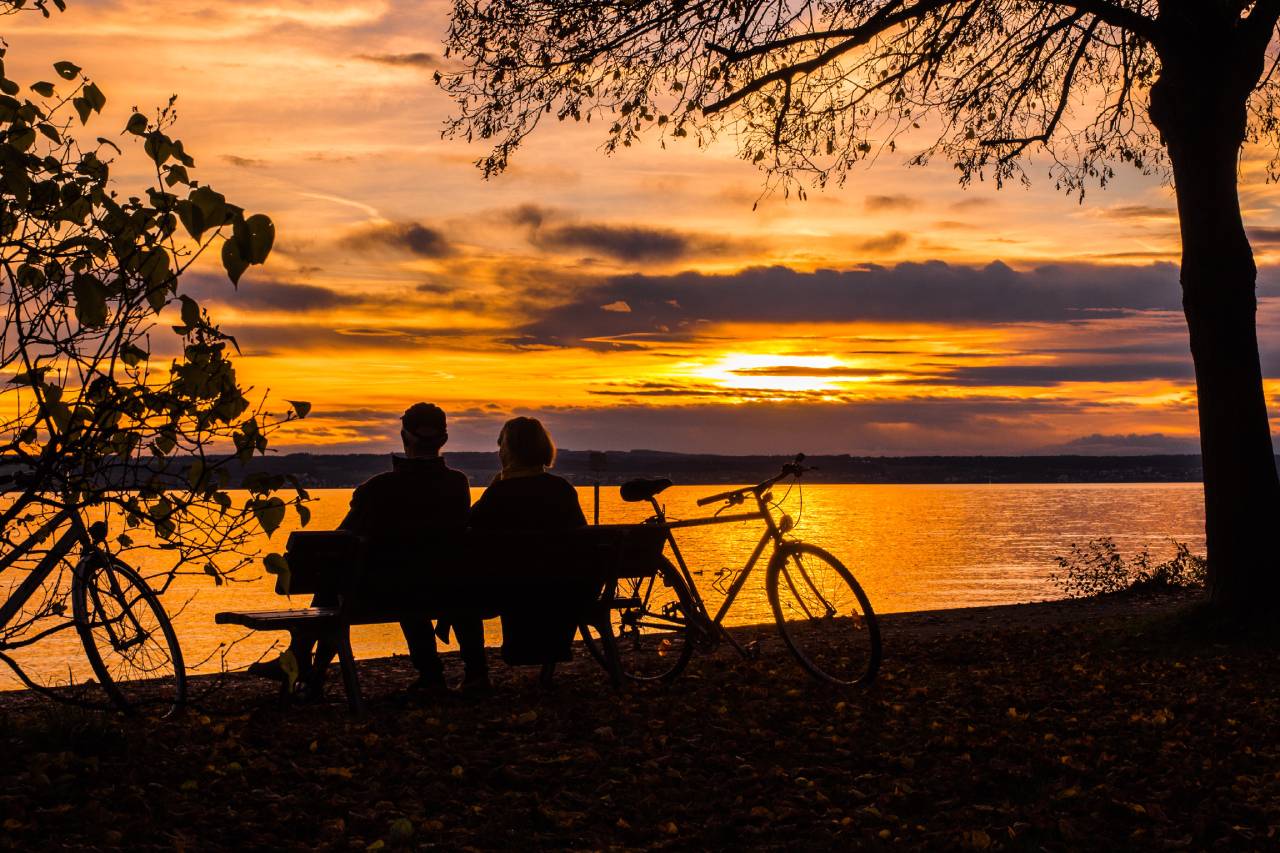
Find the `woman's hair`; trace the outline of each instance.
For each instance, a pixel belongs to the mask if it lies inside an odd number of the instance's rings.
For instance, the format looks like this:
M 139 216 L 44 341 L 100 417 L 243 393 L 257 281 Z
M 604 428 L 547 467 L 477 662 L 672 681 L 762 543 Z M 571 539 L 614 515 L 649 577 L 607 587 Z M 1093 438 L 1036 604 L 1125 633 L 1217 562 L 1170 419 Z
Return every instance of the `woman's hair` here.
M 556 448 L 549 433 L 537 418 L 517 417 L 506 422 L 499 435 L 499 444 L 505 444 L 513 462 L 522 466 L 536 466 L 551 467 L 554 463 L 556 455 Z

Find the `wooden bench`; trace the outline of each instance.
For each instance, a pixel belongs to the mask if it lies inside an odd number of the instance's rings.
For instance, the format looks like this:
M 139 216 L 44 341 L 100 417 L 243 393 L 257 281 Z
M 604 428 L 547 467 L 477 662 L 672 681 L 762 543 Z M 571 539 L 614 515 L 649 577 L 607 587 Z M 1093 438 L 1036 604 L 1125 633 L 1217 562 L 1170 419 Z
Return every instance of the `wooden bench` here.
M 221 612 L 214 616 L 217 624 L 242 626 L 254 631 L 286 631 L 293 638 L 325 643 L 336 651 L 348 702 L 353 712 L 361 711 L 362 699 L 350 635 L 350 625 L 392 623 L 412 616 L 438 619 L 462 609 L 482 612 L 486 618 L 502 615 L 531 598 L 562 587 L 588 591 L 572 616 L 584 635 L 589 626 L 597 632 L 607 671 L 616 687 L 623 682 L 610 621 L 611 610 L 627 603 L 602 596 L 615 579 L 654 576 L 663 561 L 664 529 L 645 525 L 601 525 L 569 531 L 540 533 L 469 531 L 433 542 L 430 555 L 423 555 L 421 572 L 410 566 L 392 573 L 396 581 L 378 591 L 376 601 L 358 593 L 363 575 L 375 576 L 380 567 L 366 567 L 367 543 L 351 533 L 300 531 L 289 535 L 286 551 L 287 568 L 276 574 L 276 594 L 314 596 L 333 605 L 274 610 Z M 319 679 L 324 673 L 306 673 L 310 662 L 299 662 L 304 674 Z

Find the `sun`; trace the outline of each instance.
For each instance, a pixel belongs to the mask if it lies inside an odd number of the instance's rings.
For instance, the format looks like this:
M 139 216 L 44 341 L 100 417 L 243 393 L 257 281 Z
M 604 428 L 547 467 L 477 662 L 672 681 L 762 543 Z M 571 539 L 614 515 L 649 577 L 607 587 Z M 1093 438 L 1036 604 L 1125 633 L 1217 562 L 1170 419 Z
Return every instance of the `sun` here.
M 717 362 L 695 371 L 698 377 L 713 381 L 727 388 L 762 391 L 811 392 L 832 389 L 835 385 L 857 380 L 857 378 L 840 372 L 849 368 L 836 358 L 829 356 L 812 356 L 732 353 L 724 355 Z

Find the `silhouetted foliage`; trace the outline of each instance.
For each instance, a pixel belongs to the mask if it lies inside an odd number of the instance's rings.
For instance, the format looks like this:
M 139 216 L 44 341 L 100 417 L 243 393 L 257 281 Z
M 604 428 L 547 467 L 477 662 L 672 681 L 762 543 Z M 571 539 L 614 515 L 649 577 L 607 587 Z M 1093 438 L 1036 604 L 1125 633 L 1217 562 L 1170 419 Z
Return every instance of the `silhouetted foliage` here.
M 912 164 L 945 157 L 965 185 L 974 180 L 1026 181 L 1030 154 L 1044 155 L 1056 187 L 1082 196 L 1088 184 L 1107 185 L 1121 163 L 1172 179 L 1178 199 L 1183 250 L 1182 286 L 1196 372 L 1205 477 L 1208 549 L 1213 600 L 1225 609 L 1262 613 L 1280 584 L 1270 530 L 1280 503 L 1256 341 L 1256 272 L 1236 193 L 1240 149 L 1247 141 L 1272 150 L 1271 176 L 1280 172 L 1276 33 L 1280 0 L 844 0 L 840 2 L 785 2 L 781 0 L 596 0 L 570 4 L 541 0 L 455 0 L 446 52 L 456 64 L 436 79 L 458 104 L 445 135 L 492 141 L 494 149 L 478 163 L 487 176 L 502 171 L 519 144 L 545 119 L 603 121 L 607 151 L 632 144 L 646 133 L 666 141 L 688 136 L 705 145 L 725 131 L 733 135 L 740 156 L 764 169 L 767 188 L 840 183 L 853 167 L 910 143 Z
M 142 567 L 162 592 L 179 570 L 206 574 L 220 584 L 249 558 L 243 547 L 251 534 L 281 525 L 287 502 L 273 494 L 288 478 L 261 476 L 249 482 L 249 498 L 237 502 L 231 494 L 234 465 L 266 450 L 268 435 L 280 422 L 305 415 L 309 405 L 297 402 L 283 418 L 272 416 L 241 387 L 231 358 L 237 345 L 179 285 L 181 276 L 207 250 L 220 246 L 221 263 L 232 283 L 269 256 L 274 237 L 274 225 L 264 214 L 251 215 L 193 177 L 194 159 L 172 134 L 174 100 L 152 114 L 133 111 L 124 129 L 84 142 L 75 136 L 106 105 L 106 95 L 79 65 L 59 59 L 48 78 L 23 86 L 0 73 L 0 281 L 7 303 L 0 333 L 0 542 L 0 573 L 10 590 L 43 557 L 51 539 L 79 526 L 100 549 L 121 557 L 146 549 Z M 16 649 L 70 626 L 68 564 L 0 632 L 0 648 Z M 124 146 L 141 152 L 154 168 L 155 183 L 137 195 L 117 192 L 110 173 Z M 34 7 L 19 0 L 4 0 L 0 12 L 13 13 Z M 302 490 L 291 500 L 305 519 Z
M 1149 548 L 1145 547 L 1128 561 L 1122 556 L 1112 538 L 1104 537 L 1088 541 L 1083 547 L 1073 542 L 1068 555 L 1055 557 L 1058 570 L 1050 574 L 1050 580 L 1065 597 L 1078 598 L 1124 592 L 1166 592 L 1170 590 L 1201 587 L 1205 584 L 1207 564 L 1203 557 L 1192 553 L 1187 544 L 1174 542 L 1175 555 L 1164 562 L 1153 562 Z

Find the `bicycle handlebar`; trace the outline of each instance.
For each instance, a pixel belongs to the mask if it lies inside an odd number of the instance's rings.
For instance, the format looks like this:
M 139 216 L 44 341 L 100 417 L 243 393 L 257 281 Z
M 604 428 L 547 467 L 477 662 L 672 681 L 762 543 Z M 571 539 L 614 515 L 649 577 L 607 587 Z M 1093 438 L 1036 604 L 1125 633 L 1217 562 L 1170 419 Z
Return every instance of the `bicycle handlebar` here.
M 816 470 L 810 466 L 804 466 L 802 463 L 805 458 L 805 454 L 801 453 L 795 456 L 792 462 L 784 464 L 780 473 L 753 486 L 741 488 L 711 495 L 697 500 L 695 505 L 703 506 L 722 501 L 740 499 L 750 492 L 758 495 L 782 479 L 789 476 L 801 476 L 805 471 Z
M 744 488 L 716 494 L 701 498 L 696 501 L 696 506 L 704 506 L 724 500 L 727 500 L 740 495 L 749 490 Z

